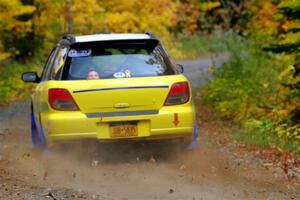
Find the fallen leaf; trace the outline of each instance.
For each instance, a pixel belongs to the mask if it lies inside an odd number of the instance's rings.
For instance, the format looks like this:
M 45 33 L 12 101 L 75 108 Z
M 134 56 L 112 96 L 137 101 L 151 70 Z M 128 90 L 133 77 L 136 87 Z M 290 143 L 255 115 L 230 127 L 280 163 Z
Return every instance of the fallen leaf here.
M 175 192 L 174 191 L 173 189 L 169 189 L 169 193 L 171 194 Z
M 185 165 L 181 165 L 179 169 L 181 170 L 185 170 L 186 168 L 186 166 Z
M 264 163 L 263 166 L 267 169 L 268 169 L 273 166 L 273 163 Z
M 24 153 L 22 157 L 24 158 L 32 156 L 29 154 L 31 153 Z
M 98 166 L 99 162 L 98 160 L 93 160 L 91 165 L 94 167 Z
M 156 163 L 156 161 L 153 155 L 152 155 L 149 160 L 149 163 L 154 163 L 152 164 Z
M 43 176 L 43 180 L 46 180 L 48 176 L 48 172 L 46 171 L 45 171 Z
M 249 197 L 249 192 L 245 190 L 243 192 L 245 196 L 245 197 Z

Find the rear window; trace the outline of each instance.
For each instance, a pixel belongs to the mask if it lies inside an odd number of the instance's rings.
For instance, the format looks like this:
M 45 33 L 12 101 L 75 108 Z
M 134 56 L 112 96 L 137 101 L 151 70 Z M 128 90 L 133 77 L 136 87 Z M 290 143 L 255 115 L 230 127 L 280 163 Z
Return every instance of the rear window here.
M 100 46 L 92 45 L 94 46 L 71 47 L 68 52 L 64 79 L 71 80 L 80 80 L 89 79 L 89 75 L 98 74 L 98 79 L 113 78 L 127 78 L 136 77 L 159 76 L 176 74 L 176 72 L 160 45 L 150 46 L 152 45 L 120 45 Z

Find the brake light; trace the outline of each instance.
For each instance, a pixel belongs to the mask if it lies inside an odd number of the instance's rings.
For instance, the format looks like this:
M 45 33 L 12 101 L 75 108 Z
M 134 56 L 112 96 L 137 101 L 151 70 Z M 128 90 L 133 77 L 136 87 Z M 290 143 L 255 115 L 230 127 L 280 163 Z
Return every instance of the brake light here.
M 179 83 L 174 83 L 171 88 L 167 98 L 164 105 L 172 105 L 183 104 L 189 101 L 190 95 L 190 91 L 188 82 L 177 82 Z
M 67 89 L 49 89 L 48 92 L 48 100 L 51 107 L 52 108 L 56 110 L 66 111 L 70 111 L 79 110 L 73 98 Z

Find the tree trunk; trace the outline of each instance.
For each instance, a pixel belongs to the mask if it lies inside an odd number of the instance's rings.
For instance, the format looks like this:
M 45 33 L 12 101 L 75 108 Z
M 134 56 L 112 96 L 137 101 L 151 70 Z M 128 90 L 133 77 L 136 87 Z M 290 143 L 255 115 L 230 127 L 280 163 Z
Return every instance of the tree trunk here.
M 68 33 L 73 33 L 73 17 L 71 8 L 72 6 L 72 0 L 68 0 L 66 1 L 67 5 L 67 13 L 68 29 Z

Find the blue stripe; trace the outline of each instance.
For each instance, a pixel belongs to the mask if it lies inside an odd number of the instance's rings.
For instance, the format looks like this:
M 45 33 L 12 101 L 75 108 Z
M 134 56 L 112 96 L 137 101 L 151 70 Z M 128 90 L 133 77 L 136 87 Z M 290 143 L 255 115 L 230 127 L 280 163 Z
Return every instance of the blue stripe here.
M 88 92 L 99 91 L 115 90 L 120 90 L 135 89 L 141 89 L 156 88 L 169 88 L 169 86 L 135 86 L 131 87 L 124 87 L 108 88 L 102 88 L 94 89 L 82 90 L 78 90 L 72 92 L 74 93 Z

